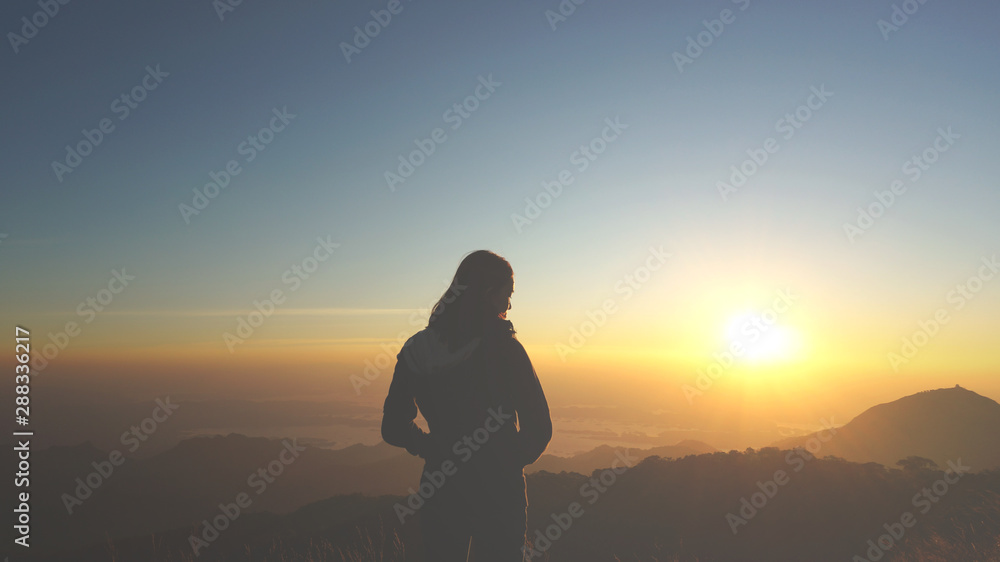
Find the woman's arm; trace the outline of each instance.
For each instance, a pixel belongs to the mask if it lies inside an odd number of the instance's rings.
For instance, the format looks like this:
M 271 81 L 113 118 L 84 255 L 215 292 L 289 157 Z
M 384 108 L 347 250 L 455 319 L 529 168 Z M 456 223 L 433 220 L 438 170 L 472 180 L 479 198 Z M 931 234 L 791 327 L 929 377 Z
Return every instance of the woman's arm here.
M 552 436 L 552 425 L 548 405 L 535 370 L 522 344 L 515 338 L 511 338 L 513 396 L 519 424 L 518 439 L 521 457 L 518 462 L 523 466 L 533 463 L 542 455 Z
M 384 403 L 381 427 L 381 434 L 384 441 L 391 445 L 405 448 L 409 453 L 426 458 L 427 448 L 430 443 L 430 436 L 414 423 L 418 411 L 415 401 L 412 386 L 412 375 L 403 356 L 405 348 L 397 354 L 397 361 L 388 393 Z

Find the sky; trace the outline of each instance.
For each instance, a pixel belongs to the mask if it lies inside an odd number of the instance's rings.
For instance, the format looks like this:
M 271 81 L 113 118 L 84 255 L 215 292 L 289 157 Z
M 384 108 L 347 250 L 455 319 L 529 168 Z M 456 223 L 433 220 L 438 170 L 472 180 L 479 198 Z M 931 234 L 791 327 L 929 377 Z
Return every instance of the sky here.
M 391 365 L 362 373 L 421 327 L 465 253 L 488 248 L 510 260 L 517 278 L 510 316 L 561 421 L 594 435 L 714 428 L 736 432 L 762 422 L 815 426 L 834 413 L 848 419 L 868 407 L 915 391 L 958 385 L 1000 399 L 996 337 L 1000 306 L 1000 197 L 993 164 L 999 145 L 996 3 L 687 1 L 493 3 L 429 2 L 306 2 L 68 3 L 46 18 L 40 3 L 17 0 L 0 7 L 2 29 L 3 205 L 0 209 L 0 315 L 5 325 L 30 328 L 39 385 L 146 401 L 169 391 L 189 397 L 329 400 L 335 410 L 364 405 L 377 415 L 391 376 Z M 238 336 L 240 321 L 259 318 L 261 324 Z

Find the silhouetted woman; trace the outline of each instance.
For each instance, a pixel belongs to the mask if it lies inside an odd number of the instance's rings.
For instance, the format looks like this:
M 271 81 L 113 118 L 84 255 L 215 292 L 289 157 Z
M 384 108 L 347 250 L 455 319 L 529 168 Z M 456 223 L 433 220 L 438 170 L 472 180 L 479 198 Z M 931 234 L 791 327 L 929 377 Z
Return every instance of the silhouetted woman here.
M 428 326 L 408 339 L 399 353 L 384 409 L 381 429 L 383 440 L 426 459 L 419 492 L 424 502 L 418 511 L 427 562 L 465 561 L 471 548 L 476 561 L 522 561 L 526 530 L 526 494 L 523 468 L 539 458 L 551 438 L 552 427 L 547 403 L 531 362 L 506 315 L 514 288 L 513 271 L 508 261 L 492 252 L 482 250 L 469 253 L 461 262 L 449 288 L 433 308 Z M 418 408 L 430 430 L 426 433 L 414 423 Z

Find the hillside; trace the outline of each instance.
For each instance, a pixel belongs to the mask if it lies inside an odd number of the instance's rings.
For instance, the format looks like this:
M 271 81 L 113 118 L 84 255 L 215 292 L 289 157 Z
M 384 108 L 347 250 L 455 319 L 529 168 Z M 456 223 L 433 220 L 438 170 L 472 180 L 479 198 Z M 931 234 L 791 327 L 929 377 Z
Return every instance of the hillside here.
M 899 460 L 912 456 L 918 456 L 933 460 L 942 467 L 959 458 L 976 471 L 1000 467 L 1000 404 L 969 390 L 957 386 L 952 388 L 925 391 L 872 407 L 838 429 L 832 439 L 822 444 L 821 456 L 832 455 L 856 462 L 875 462 L 891 467 Z M 779 441 L 773 445 L 780 448 L 791 448 L 803 445 L 818 433 Z
M 281 441 L 231 434 L 227 436 L 199 437 L 184 440 L 174 447 L 145 459 L 128 458 L 86 496 L 90 486 L 84 487 L 75 479 L 85 480 L 96 471 L 93 463 L 107 467 L 108 453 L 87 443 L 72 447 L 53 447 L 39 452 L 34 510 L 48 522 L 38 528 L 39 544 L 65 548 L 84 545 L 106 535 L 113 539 L 163 530 L 217 514 L 220 502 L 231 502 L 238 493 L 249 492 L 253 502 L 246 512 L 288 513 L 317 500 L 340 495 L 359 493 L 371 496 L 406 494 L 417 483 L 424 461 L 384 442 L 374 446 L 356 445 L 336 450 L 307 447 L 270 482 L 253 474 L 278 459 L 284 448 Z M 597 468 L 610 465 L 615 458 L 615 448 L 603 447 L 569 458 L 545 455 L 534 469 L 588 473 Z M 688 441 L 674 446 L 629 451 L 637 460 L 653 455 L 677 457 L 713 450 L 706 444 Z M 148 505 L 157 505 L 157 510 L 147 510 Z M 79 494 L 79 502 L 71 498 Z
M 629 458 L 641 460 L 651 456 L 656 456 L 664 458 L 682 458 L 689 455 L 695 455 L 716 452 L 715 448 L 703 442 L 692 440 L 685 440 L 675 445 L 655 447 L 649 449 L 627 448 L 617 448 L 606 445 L 600 446 L 592 450 L 567 457 L 545 454 L 537 461 L 525 468 L 527 473 L 539 472 L 543 470 L 555 473 L 566 471 L 588 474 L 597 469 L 610 466 L 620 453 L 626 452 Z
M 34 515 L 46 524 L 34 528 L 37 549 L 79 546 L 108 537 L 112 539 L 168 529 L 217 514 L 219 503 L 230 502 L 241 492 L 249 493 L 253 501 L 247 512 L 287 513 L 319 499 L 359 492 L 371 495 L 405 494 L 421 470 L 423 461 L 385 443 L 371 447 L 357 446 L 339 450 L 305 447 L 294 458 L 282 441 L 231 434 L 227 436 L 199 437 L 186 440 L 168 450 L 145 459 L 126 458 L 120 466 L 109 466 L 109 453 L 87 444 L 71 447 L 52 447 L 36 453 L 32 495 Z M 100 466 L 108 476 L 97 475 Z
M 130 537 L 140 537 L 137 544 L 169 542 L 170 533 L 190 534 L 191 526 L 219 514 L 219 504 L 232 503 L 238 494 L 247 493 L 252 501 L 223 542 L 237 547 L 248 541 L 256 543 L 307 528 L 322 534 L 337 526 L 336 540 L 350 542 L 346 521 L 363 530 L 378 520 L 380 533 L 395 533 L 385 519 L 395 517 L 385 498 L 407 495 L 418 479 L 424 461 L 383 443 L 373 446 L 357 445 L 337 450 L 294 446 L 292 441 L 230 435 L 187 439 L 170 449 L 143 459 L 128 458 L 107 477 L 95 477 L 96 466 L 107 468 L 108 453 L 87 443 L 71 447 L 53 447 L 35 453 L 33 516 L 46 523 L 32 530 L 36 554 L 99 544 L 130 544 Z M 756 482 L 789 462 L 771 448 L 747 455 L 717 452 L 702 442 L 685 441 L 663 448 L 619 450 L 606 445 L 571 457 L 545 455 L 529 468 L 529 524 L 546 528 L 549 515 L 586 495 L 589 474 L 613 465 L 621 452 L 634 465 L 599 505 L 585 512 L 606 515 L 586 517 L 587 536 L 563 543 L 554 552 L 640 552 L 651 543 L 670 552 L 696 554 L 702 562 L 723 551 L 716 537 L 728 534 L 725 511 L 739 508 L 740 497 L 754 493 Z M 871 408 L 840 428 L 815 454 L 894 468 L 897 460 L 915 456 L 933 459 L 942 469 L 959 460 L 977 473 L 1000 465 L 1000 404 L 958 387 L 923 392 Z M 801 479 L 804 496 L 787 508 L 797 510 L 834 509 L 844 521 L 828 521 L 829 528 L 845 529 L 857 523 L 846 512 L 875 513 L 906 509 L 918 481 L 932 482 L 913 462 L 905 472 L 872 465 L 830 460 L 808 464 L 826 468 L 805 470 Z M 962 507 L 977 510 L 984 524 L 992 521 L 996 489 L 994 472 Z M 329 498 L 338 507 L 314 521 L 294 519 L 307 506 Z M 752 526 L 766 530 L 772 524 L 794 527 L 803 524 L 799 515 L 788 514 L 769 524 Z M 822 527 L 800 529 L 809 540 L 836 542 Z M 809 445 L 810 435 L 779 442 L 780 450 Z M 768 543 L 762 538 L 741 540 L 739 549 L 761 549 Z M 775 541 L 784 531 L 757 531 Z M 400 540 L 411 545 L 420 539 L 408 535 Z M 774 504 L 782 504 L 795 495 L 783 494 Z M 89 479 L 98 485 L 80 487 Z
M 528 533 L 539 553 L 533 561 L 610 562 L 617 560 L 664 560 L 682 562 L 846 560 L 865 555 L 869 540 L 876 540 L 908 510 L 917 521 L 880 559 L 884 562 L 977 560 L 1000 561 L 1000 471 L 964 475 L 934 502 L 914 503 L 913 496 L 944 477 L 943 471 L 888 470 L 876 464 L 857 464 L 839 460 L 802 457 L 795 452 L 768 448 L 754 453 L 717 453 L 672 460 L 651 457 L 611 479 L 603 470 L 590 475 L 540 472 L 527 477 L 532 500 L 528 511 Z M 216 540 L 199 552 L 198 561 L 342 561 L 420 562 L 419 510 L 401 524 L 392 506 L 403 497 L 366 497 L 354 495 L 332 498 L 311 504 L 287 515 L 253 514 L 240 517 Z M 118 561 L 178 561 L 194 559 L 188 538 L 200 528 L 195 524 L 150 536 L 139 536 L 36 560 L 108 561 L 112 552 Z M 765 497 L 759 483 L 770 482 L 778 471 L 784 471 L 788 479 Z M 582 507 L 577 518 L 566 515 L 574 501 Z M 550 531 L 555 520 L 563 520 L 564 530 Z M 743 504 L 758 493 L 752 512 Z M 538 539 L 548 529 L 555 540 Z

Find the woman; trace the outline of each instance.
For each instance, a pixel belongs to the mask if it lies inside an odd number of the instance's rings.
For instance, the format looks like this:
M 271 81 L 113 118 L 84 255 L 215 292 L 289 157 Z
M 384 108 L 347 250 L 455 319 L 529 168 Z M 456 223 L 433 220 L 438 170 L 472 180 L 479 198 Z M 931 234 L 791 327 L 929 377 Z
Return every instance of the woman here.
M 526 529 L 526 495 L 523 468 L 539 458 L 551 438 L 552 429 L 547 402 L 529 358 L 506 317 L 514 287 L 513 270 L 507 261 L 493 252 L 482 250 L 470 253 L 462 260 L 448 290 L 434 306 L 427 327 L 408 339 L 400 351 L 384 408 L 381 430 L 384 441 L 426 459 L 419 493 L 424 502 L 419 511 L 426 562 L 466 561 L 471 547 L 476 561 L 522 561 Z M 414 423 L 418 408 L 430 430 L 426 433 Z

